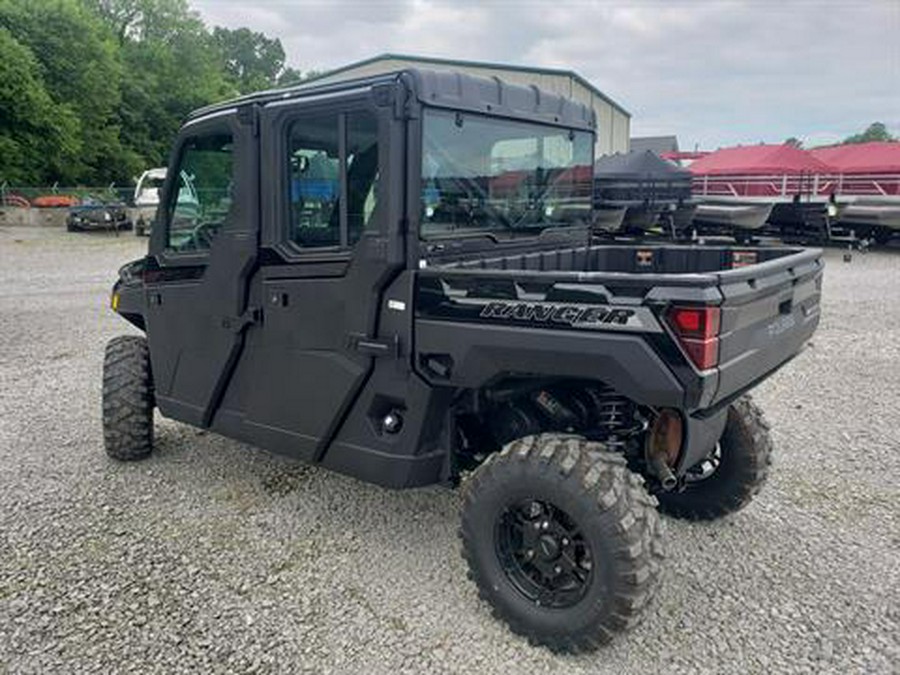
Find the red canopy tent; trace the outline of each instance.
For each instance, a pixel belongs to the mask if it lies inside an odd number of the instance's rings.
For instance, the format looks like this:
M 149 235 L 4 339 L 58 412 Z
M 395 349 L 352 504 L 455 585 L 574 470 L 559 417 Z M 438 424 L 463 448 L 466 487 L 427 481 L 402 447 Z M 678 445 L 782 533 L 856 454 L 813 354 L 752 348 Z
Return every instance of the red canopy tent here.
M 696 175 L 775 175 L 809 173 L 828 173 L 833 170 L 827 163 L 805 151 L 791 145 L 762 145 L 742 146 L 721 149 L 696 160 L 690 165 L 689 170 Z
M 843 174 L 872 174 L 881 173 L 900 174 L 900 142 L 872 142 L 857 144 L 849 144 L 812 149 L 810 153 L 813 157 L 832 166 L 834 171 Z

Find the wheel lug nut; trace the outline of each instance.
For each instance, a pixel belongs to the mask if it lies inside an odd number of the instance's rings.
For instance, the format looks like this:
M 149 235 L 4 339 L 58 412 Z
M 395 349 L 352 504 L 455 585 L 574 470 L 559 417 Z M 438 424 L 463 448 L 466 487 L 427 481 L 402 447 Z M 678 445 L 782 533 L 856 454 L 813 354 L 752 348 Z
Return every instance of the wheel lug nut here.
M 556 574 L 560 574 L 562 571 L 562 570 L 561 566 L 558 565 L 554 567 L 554 571 Z
M 532 559 L 534 556 L 534 551 L 530 549 L 526 551 L 526 555 L 525 553 L 527 559 Z
M 544 530 L 548 529 L 549 525 L 550 524 L 546 521 L 543 521 L 541 524 L 541 529 L 545 529 Z
M 566 537 L 562 538 L 562 544 L 563 546 L 567 546 L 569 543 L 569 542 L 568 538 L 564 538 Z

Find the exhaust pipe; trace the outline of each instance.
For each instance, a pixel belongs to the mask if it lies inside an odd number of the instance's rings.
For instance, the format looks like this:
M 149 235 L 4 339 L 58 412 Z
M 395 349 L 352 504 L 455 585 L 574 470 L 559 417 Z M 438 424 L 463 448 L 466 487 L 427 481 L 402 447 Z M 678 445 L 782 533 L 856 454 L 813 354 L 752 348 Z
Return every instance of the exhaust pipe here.
M 645 460 L 650 473 L 658 479 L 663 490 L 670 491 L 676 487 L 678 481 L 672 470 L 677 461 L 681 448 L 683 437 L 683 424 L 680 414 L 673 410 L 662 409 L 655 419 L 647 436 L 645 448 Z
M 649 466 L 651 471 L 659 480 L 662 487 L 665 491 L 671 491 L 677 484 L 677 478 L 667 464 L 664 456 L 660 454 L 654 454 L 649 459 Z

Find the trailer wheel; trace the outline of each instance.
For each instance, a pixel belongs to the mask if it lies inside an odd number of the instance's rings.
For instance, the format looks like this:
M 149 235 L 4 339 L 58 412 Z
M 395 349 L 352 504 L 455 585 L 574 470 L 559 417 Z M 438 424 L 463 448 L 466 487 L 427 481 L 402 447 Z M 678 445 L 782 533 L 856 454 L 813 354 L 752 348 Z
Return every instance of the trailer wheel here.
M 129 461 L 143 459 L 151 453 L 153 442 L 153 410 L 155 405 L 148 347 L 146 338 L 138 336 L 119 336 L 107 342 L 103 371 L 102 410 L 105 450 L 108 455 L 116 460 Z
M 726 424 L 720 441 L 709 457 L 687 470 L 683 491 L 659 493 L 658 497 L 660 510 L 669 515 L 690 520 L 712 520 L 740 510 L 750 503 L 766 481 L 772 453 L 772 444 L 768 425 L 761 410 L 748 396 L 744 396 L 729 406 Z
M 572 435 L 542 434 L 516 440 L 484 462 L 465 483 L 460 534 L 470 576 L 477 585 L 480 597 L 491 605 L 495 617 L 506 621 L 513 631 L 555 651 L 577 652 L 591 650 L 637 623 L 657 588 L 662 560 L 662 524 L 655 508 L 656 500 L 645 490 L 642 477 L 629 471 L 622 455 L 607 452 L 603 445 Z

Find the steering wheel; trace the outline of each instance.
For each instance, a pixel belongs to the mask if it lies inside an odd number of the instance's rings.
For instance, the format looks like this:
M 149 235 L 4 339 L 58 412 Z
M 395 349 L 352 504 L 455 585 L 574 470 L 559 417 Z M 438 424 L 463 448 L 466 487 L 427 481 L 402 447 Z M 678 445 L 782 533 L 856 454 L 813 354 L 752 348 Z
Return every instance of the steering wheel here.
M 215 234 L 218 230 L 221 223 L 214 221 L 201 221 L 195 226 L 191 232 L 188 240 L 190 244 L 189 248 L 196 250 L 204 250 L 210 248 Z

